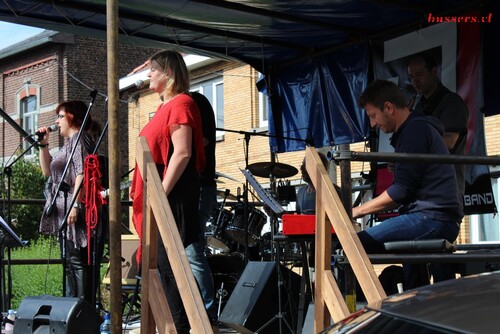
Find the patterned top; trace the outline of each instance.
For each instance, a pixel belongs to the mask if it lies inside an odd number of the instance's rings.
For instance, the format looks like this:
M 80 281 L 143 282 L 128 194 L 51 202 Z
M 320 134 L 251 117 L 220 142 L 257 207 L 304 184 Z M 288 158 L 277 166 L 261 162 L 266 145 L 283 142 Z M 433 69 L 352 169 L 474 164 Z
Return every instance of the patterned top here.
M 52 181 L 52 185 L 51 190 L 46 202 L 40 225 L 40 232 L 47 234 L 56 235 L 59 237 L 59 230 L 61 227 L 66 213 L 65 210 L 71 209 L 69 206 L 73 196 L 76 177 L 83 174 L 84 166 L 84 159 L 92 150 L 94 143 L 89 134 L 84 132 L 81 136 L 80 141 L 76 143 L 77 134 L 68 139 L 62 148 L 56 154 L 52 159 L 50 166 Z M 85 231 L 85 223 L 84 219 L 79 219 L 77 223 L 73 225 L 68 225 L 66 232 L 67 239 L 73 242 L 78 248 L 87 246 L 87 239 Z M 59 191 L 56 198 L 55 205 L 50 215 L 47 215 L 47 210 L 50 205 L 60 183 L 69 158 L 75 144 L 76 146 L 75 152 L 67 170 L 64 181 L 69 187 L 69 191 L 67 195 L 66 204 L 64 200 L 65 196 L 63 191 Z

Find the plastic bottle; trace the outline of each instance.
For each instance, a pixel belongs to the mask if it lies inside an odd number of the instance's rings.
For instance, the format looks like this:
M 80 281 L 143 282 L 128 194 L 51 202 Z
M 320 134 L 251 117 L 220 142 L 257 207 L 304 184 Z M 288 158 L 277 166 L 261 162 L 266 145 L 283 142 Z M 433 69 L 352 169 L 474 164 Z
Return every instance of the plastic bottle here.
M 8 309 L 7 320 L 5 323 L 5 329 L 4 333 L 13 333 L 14 328 L 15 314 L 14 310 L 10 309 L 9 311 Z
M 108 313 L 107 312 L 104 316 L 104 320 L 100 327 L 100 334 L 110 334 L 111 332 L 111 327 L 110 314 Z

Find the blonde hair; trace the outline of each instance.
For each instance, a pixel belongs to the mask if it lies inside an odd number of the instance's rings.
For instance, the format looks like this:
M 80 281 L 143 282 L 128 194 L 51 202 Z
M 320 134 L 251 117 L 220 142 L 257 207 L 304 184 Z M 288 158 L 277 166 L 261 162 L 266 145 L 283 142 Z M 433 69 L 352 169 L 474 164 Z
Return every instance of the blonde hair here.
M 159 65 L 163 73 L 167 73 L 168 69 L 172 72 L 172 75 L 168 77 L 165 87 L 165 92 L 170 95 L 189 92 L 190 86 L 189 73 L 188 71 L 182 55 L 175 51 L 165 50 L 155 54 L 149 59 L 151 63 L 154 61 Z

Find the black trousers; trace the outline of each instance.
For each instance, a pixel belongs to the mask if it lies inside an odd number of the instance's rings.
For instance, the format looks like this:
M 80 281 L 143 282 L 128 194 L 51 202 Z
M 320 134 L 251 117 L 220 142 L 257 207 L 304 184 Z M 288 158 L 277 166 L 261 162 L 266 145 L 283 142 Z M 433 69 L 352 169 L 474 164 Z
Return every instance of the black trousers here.
M 178 334 L 188 334 L 190 330 L 190 326 L 175 279 L 166 251 L 160 236 L 158 238 L 158 269 L 160 278 L 174 322 Z
M 64 246 L 60 239 L 60 246 L 65 248 L 63 263 L 66 279 L 66 288 L 65 297 L 79 297 L 84 299 L 92 305 L 95 301 L 95 297 L 97 289 L 97 284 L 93 284 L 92 278 L 93 266 L 87 264 L 87 248 L 88 247 L 77 249 L 72 241 L 66 240 Z

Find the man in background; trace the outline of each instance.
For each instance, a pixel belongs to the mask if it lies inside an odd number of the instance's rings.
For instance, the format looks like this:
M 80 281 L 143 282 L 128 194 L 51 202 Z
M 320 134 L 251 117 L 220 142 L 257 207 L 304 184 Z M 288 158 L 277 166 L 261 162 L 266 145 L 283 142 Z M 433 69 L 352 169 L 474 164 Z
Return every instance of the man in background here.
M 426 115 L 432 115 L 438 118 L 442 123 L 444 127 L 444 139 L 450 154 L 464 155 L 465 151 L 467 133 L 468 111 L 466 104 L 458 94 L 452 92 L 441 83 L 438 78 L 438 68 L 434 59 L 429 54 L 421 53 L 412 57 L 408 64 L 408 76 L 419 97 L 413 109 L 417 112 L 422 112 Z M 455 167 L 457 179 L 462 196 L 464 195 L 465 185 L 465 165 L 456 163 Z
M 199 213 L 199 221 L 201 233 L 199 241 L 191 244 L 185 250 L 195 278 L 197 282 L 209 317 L 214 326 L 217 322 L 217 315 L 215 299 L 215 289 L 212 274 L 205 253 L 205 236 L 206 224 L 209 219 L 217 199 L 215 176 L 215 153 L 216 139 L 215 118 L 213 109 L 210 103 L 206 97 L 200 93 L 192 91 L 191 95 L 193 99 L 197 104 L 201 115 L 206 164 L 205 170 L 200 175 L 200 190 Z

